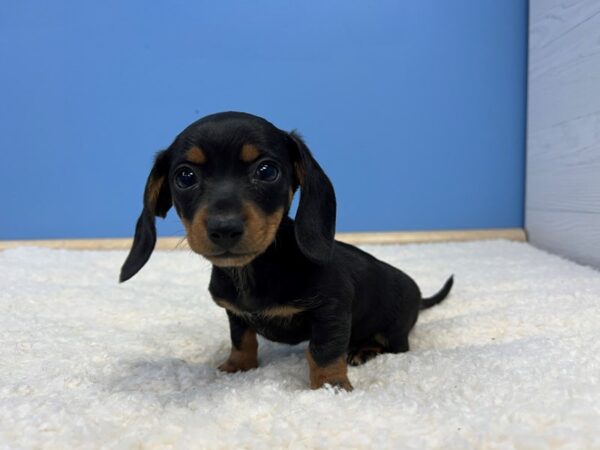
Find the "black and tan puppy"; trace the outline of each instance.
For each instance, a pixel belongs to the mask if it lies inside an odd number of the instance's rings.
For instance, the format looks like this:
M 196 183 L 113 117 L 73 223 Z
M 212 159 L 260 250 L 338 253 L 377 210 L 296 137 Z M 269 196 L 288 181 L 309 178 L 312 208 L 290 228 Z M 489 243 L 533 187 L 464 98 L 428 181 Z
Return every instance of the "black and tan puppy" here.
M 446 297 L 452 287 L 452 276 L 438 294 L 424 300 L 416 283 L 401 271 L 350 245 L 334 240 L 336 205 L 334 190 L 328 178 L 298 135 L 282 131 L 264 119 L 246 113 L 226 112 L 205 117 L 186 128 L 167 149 L 158 154 L 146 184 L 143 210 L 137 222 L 133 246 L 122 268 L 120 280 L 125 281 L 137 273 L 150 257 L 156 242 L 155 216 L 164 217 L 173 204 L 185 228 L 190 247 L 213 264 L 209 290 L 215 302 L 226 310 L 230 326 L 232 346 L 230 357 L 218 368 L 228 373 L 257 367 L 257 333 L 270 340 L 292 344 L 310 340 L 307 355 L 311 388 L 318 388 L 327 383 L 351 390 L 346 364 L 359 365 L 378 354 L 404 352 L 409 349 L 408 335 L 421 309 L 434 305 Z M 288 217 L 292 197 L 299 186 L 301 193 L 295 221 Z

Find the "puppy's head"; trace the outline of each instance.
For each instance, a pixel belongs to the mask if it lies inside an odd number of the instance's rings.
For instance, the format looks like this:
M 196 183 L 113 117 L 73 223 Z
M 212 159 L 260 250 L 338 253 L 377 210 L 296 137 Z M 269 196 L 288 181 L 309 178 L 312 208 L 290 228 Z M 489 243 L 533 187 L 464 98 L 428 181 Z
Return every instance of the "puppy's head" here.
M 300 187 L 301 195 L 295 222 L 295 234 L 298 245 L 305 256 L 314 262 L 321 263 L 329 258 L 334 238 L 336 205 L 333 186 L 298 134 L 281 131 L 264 119 L 245 113 L 228 112 L 208 116 L 190 125 L 179 135 L 168 149 L 158 153 L 146 184 L 143 209 L 136 226 L 134 241 L 129 255 L 122 268 L 120 280 L 125 281 L 137 273 L 150 257 L 156 242 L 155 216 L 165 217 L 169 209 L 174 206 L 184 226 L 190 247 L 218 267 L 238 267 L 246 265 L 268 248 L 273 242 L 282 219 L 288 212 L 295 190 Z

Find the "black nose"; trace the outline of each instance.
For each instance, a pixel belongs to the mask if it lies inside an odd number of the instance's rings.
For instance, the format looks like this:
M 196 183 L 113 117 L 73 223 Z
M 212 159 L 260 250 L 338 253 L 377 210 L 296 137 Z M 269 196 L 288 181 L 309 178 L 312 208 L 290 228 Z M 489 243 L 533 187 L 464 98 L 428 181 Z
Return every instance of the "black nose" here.
M 208 217 L 206 224 L 208 236 L 212 242 L 227 250 L 233 247 L 240 239 L 244 230 L 244 224 L 242 219 L 236 216 L 217 217 Z

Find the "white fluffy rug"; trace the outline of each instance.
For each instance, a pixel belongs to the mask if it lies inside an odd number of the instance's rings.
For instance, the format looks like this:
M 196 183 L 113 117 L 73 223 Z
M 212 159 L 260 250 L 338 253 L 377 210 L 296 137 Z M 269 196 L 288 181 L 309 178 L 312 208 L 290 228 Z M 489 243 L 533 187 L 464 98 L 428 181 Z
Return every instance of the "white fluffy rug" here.
M 303 352 L 305 344 L 292 347 L 259 340 L 259 368 L 246 373 L 224 374 L 214 369 L 229 353 L 227 317 L 208 297 L 209 265 L 188 251 L 156 252 L 146 267 L 130 281 L 119 286 L 116 279 L 126 252 L 63 251 L 25 248 L 0 252 L 0 448 L 335 448 L 532 448 L 600 448 L 600 273 L 536 250 L 528 244 L 497 241 L 490 242 L 367 247 L 369 251 L 405 270 L 417 280 L 426 296 L 436 292 L 450 274 L 455 273 L 455 286 L 447 301 L 423 313 L 411 337 L 412 350 L 407 354 L 385 355 L 348 372 L 356 390 L 350 393 L 308 389 L 308 371 Z

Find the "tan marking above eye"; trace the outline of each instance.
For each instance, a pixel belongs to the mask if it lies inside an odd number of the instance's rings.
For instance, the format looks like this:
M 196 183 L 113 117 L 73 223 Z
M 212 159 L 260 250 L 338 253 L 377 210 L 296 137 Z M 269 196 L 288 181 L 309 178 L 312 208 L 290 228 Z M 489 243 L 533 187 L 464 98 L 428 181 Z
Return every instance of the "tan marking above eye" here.
M 260 151 L 253 145 L 249 144 L 245 144 L 242 148 L 240 155 L 240 159 L 245 162 L 250 162 L 255 160 L 260 155 Z
M 191 148 L 187 151 L 185 155 L 188 161 L 189 161 L 196 164 L 202 164 L 206 162 L 206 156 L 204 152 L 201 148 L 195 146 Z

